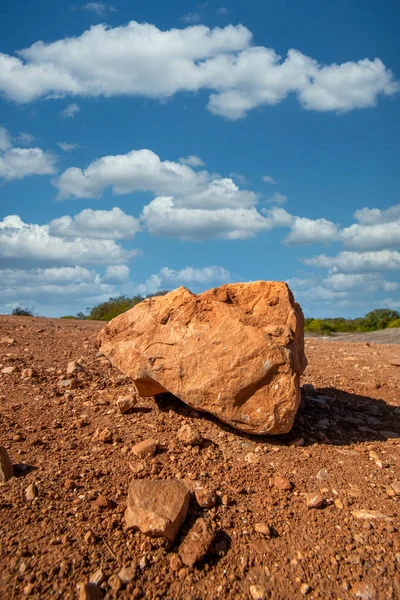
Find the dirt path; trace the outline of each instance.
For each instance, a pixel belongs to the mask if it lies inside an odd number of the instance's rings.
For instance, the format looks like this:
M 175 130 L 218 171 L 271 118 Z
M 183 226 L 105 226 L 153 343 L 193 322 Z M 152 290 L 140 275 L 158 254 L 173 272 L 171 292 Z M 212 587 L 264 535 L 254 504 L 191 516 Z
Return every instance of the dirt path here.
M 172 397 L 141 400 L 132 414 L 120 415 L 115 400 L 133 392 L 132 384 L 97 353 L 94 342 L 101 323 L 0 316 L 0 338 L 13 338 L 15 343 L 0 342 L 0 444 L 6 447 L 14 465 L 16 476 L 0 486 L 0 597 L 8 600 L 24 598 L 78 598 L 77 585 L 101 569 L 105 598 L 188 599 L 194 600 L 241 599 L 389 599 L 400 598 L 400 557 L 399 490 L 400 442 L 400 369 L 389 362 L 400 357 L 400 346 L 342 343 L 307 338 L 305 348 L 310 363 L 304 376 L 302 402 L 292 433 L 278 438 L 259 438 L 242 435 L 208 417 L 199 415 Z M 200 509 L 193 498 L 187 519 L 173 547 L 133 531 L 125 531 L 123 518 L 129 481 L 133 478 L 183 478 L 215 490 L 220 500 L 214 509 Z M 195 519 L 206 513 L 219 531 L 207 558 L 191 570 L 179 563 L 176 550 Z M 202 447 L 187 448 L 177 439 L 177 430 L 185 423 L 197 426 L 205 440 Z M 153 458 L 138 458 L 131 453 L 133 443 L 156 436 L 160 449 Z M 320 509 L 307 509 L 305 493 L 320 493 L 325 501 Z M 66 375 L 67 362 L 80 359 L 84 369 L 75 376 Z M 290 491 L 281 490 L 271 480 L 276 477 L 288 478 L 293 485 Z M 131 565 L 132 580 L 123 584 L 115 574 Z M 267 537 L 255 531 L 257 522 L 271 526 L 272 535 Z M 38 496 L 32 501 L 26 500 L 25 489 L 35 483 Z M 110 429 L 109 443 L 100 442 L 95 432 Z M 377 511 L 380 517 L 359 518 L 361 510 Z

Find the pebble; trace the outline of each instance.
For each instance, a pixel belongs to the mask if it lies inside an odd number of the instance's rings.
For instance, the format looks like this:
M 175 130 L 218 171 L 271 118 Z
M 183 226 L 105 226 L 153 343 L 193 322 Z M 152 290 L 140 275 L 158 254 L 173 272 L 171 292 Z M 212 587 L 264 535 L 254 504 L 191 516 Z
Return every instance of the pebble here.
M 306 595 L 311 591 L 311 587 L 306 583 L 303 583 L 300 588 L 300 590 L 301 594 L 305 596 Z
M 14 345 L 15 345 L 15 339 L 7 337 L 2 337 L 0 341 L 1 344 L 5 344 L 9 346 Z
M 108 580 L 108 584 L 114 592 L 115 592 L 119 591 L 122 585 L 122 584 L 121 580 L 117 574 L 112 574 Z
M 156 453 L 157 447 L 157 441 L 151 438 L 143 441 L 133 446 L 132 451 L 135 455 L 140 457 L 149 455 L 152 456 Z
M 12 374 L 16 369 L 16 367 L 12 366 L 7 366 L 2 369 L 2 373 L 5 374 Z
M 272 486 L 273 486 L 280 490 L 285 491 L 289 491 L 292 489 L 292 485 L 288 478 L 278 476 L 278 477 L 271 478 L 269 482 L 271 487 Z
M 353 586 L 352 590 L 353 594 L 356 598 L 360 598 L 362 600 L 374 600 L 376 597 L 374 588 L 371 583 L 363 582 L 359 582 Z
M 134 579 L 136 571 L 132 566 L 125 566 L 127 567 L 123 567 L 118 573 L 118 576 L 123 583 L 128 583 Z
M 25 493 L 26 500 L 30 502 L 34 500 L 38 495 L 38 490 L 35 484 L 31 484 L 26 488 Z
M 190 425 L 183 425 L 179 430 L 177 436 L 180 441 L 185 445 L 196 446 L 202 444 L 203 438 L 201 434 L 197 428 Z
M 265 588 L 260 585 L 251 585 L 249 589 L 251 597 L 254 600 L 265 600 L 266 596 L 266 592 Z
M 87 544 L 92 544 L 96 543 L 97 539 L 96 536 L 92 530 L 90 530 L 86 532 L 84 536 L 84 539 Z
M 100 431 L 98 428 L 95 432 L 93 436 L 93 440 L 96 441 L 100 441 L 104 443 L 111 443 L 113 440 L 113 435 L 112 431 L 108 428 L 106 428 Z
M 90 579 L 90 583 L 92 583 L 98 585 L 99 585 L 105 581 L 105 576 L 102 570 L 100 569 L 99 569 L 91 575 Z
M 131 396 L 120 396 L 117 400 L 117 405 L 118 409 L 121 414 L 125 414 L 132 410 L 135 406 L 137 403 L 137 399 Z
M 14 473 L 12 464 L 7 451 L 5 448 L 0 446 L 0 481 L 6 482 L 13 477 Z
M 400 495 L 400 481 L 398 480 L 391 482 L 391 486 L 393 490 L 396 495 Z
M 67 374 L 72 374 L 81 371 L 83 371 L 83 367 L 78 363 L 75 361 L 70 361 L 67 366 L 66 371 Z
M 271 537 L 271 529 L 269 525 L 265 523 L 261 522 L 262 523 L 256 523 L 254 528 L 255 530 L 255 532 L 259 533 L 267 537 Z
M 202 518 L 199 518 L 186 536 L 179 548 L 178 552 L 183 564 L 189 567 L 193 567 L 195 563 L 196 563 L 203 559 L 209 550 L 215 537 L 215 531 L 210 521 Z
M 320 493 L 306 493 L 305 496 L 306 504 L 308 508 L 320 508 L 322 505 L 324 500 Z
M 175 553 L 171 555 L 169 560 L 170 568 L 175 572 L 179 571 L 182 568 L 183 564 L 179 556 L 179 555 Z
M 316 478 L 320 481 L 323 481 L 327 479 L 329 474 L 327 469 L 325 468 L 324 468 L 317 472 Z
M 200 487 L 195 489 L 195 497 L 198 504 L 201 508 L 210 508 L 216 505 L 217 500 L 217 496 L 215 491 L 207 488 Z
M 88 582 L 90 583 L 82 583 L 78 584 L 79 589 L 80 593 L 79 594 L 79 600 L 103 600 L 103 593 L 101 589 L 94 583 Z

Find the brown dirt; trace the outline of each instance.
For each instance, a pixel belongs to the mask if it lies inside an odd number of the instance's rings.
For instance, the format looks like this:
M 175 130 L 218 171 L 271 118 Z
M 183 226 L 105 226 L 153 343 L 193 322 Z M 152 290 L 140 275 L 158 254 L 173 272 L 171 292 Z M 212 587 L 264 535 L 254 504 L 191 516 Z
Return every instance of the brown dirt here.
M 140 401 L 131 414 L 119 415 L 115 400 L 134 391 L 131 382 L 112 368 L 106 359 L 98 355 L 93 341 L 102 323 L 19 317 L 0 317 L 0 337 L 15 338 L 15 345 L 0 344 L 0 444 L 6 447 L 12 460 L 16 476 L 0 487 L 0 597 L 5 599 L 34 598 L 78 598 L 77 585 L 101 568 L 105 576 L 105 598 L 155 598 L 200 600 L 260 598 L 381 599 L 400 598 L 400 545 L 398 496 L 393 496 L 392 482 L 399 479 L 400 439 L 387 439 L 385 431 L 400 432 L 399 367 L 390 364 L 390 358 L 400 358 L 400 346 L 305 340 L 309 365 L 303 378 L 302 402 L 292 433 L 278 438 L 247 436 L 193 411 L 171 396 Z M 185 478 L 215 489 L 221 499 L 215 509 L 200 509 L 192 498 L 188 517 L 173 547 L 133 531 L 125 531 L 123 519 L 129 481 L 133 477 Z M 218 532 L 208 556 L 194 568 L 182 567 L 176 551 L 195 519 L 206 514 L 211 518 Z M 196 425 L 205 439 L 203 446 L 186 447 L 177 438 L 177 430 L 185 423 Z M 59 387 L 59 381 L 72 378 L 65 373 L 68 362 L 82 357 L 84 368 L 74 389 Z M 139 458 L 130 451 L 134 444 L 152 436 L 161 444 L 156 456 Z M 131 565 L 135 577 L 115 591 L 107 582 L 119 587 L 115 573 Z M 361 520 L 351 513 L 362 509 L 375 510 L 389 517 Z M 325 503 L 318 509 L 306 508 L 305 494 L 321 494 Z M 292 483 L 291 491 L 269 486 L 270 478 L 288 478 Z M 94 439 L 94 431 L 109 428 L 113 440 L 107 443 Z M 254 530 L 257 523 L 270 525 L 273 536 L 266 537 Z M 25 489 L 35 483 L 39 495 L 32 501 L 26 500 Z M 290 440 L 304 438 L 304 446 L 289 445 Z M 23 377 L 22 370 L 33 368 L 33 377 Z M 10 375 L 1 371 L 10 365 L 16 368 Z

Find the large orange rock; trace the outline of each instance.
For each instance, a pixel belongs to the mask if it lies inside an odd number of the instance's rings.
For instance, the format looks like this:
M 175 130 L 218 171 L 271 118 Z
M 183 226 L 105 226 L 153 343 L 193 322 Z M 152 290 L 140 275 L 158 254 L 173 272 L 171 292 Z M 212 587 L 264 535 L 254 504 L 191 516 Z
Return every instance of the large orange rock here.
M 195 409 L 211 413 L 221 420 L 242 431 L 258 434 L 275 434 L 289 432 L 300 400 L 299 379 L 307 363 L 304 353 L 303 316 L 300 306 L 294 302 L 293 296 L 285 282 L 258 282 L 229 284 L 195 295 L 182 286 L 164 296 L 149 298 L 109 322 L 99 334 L 101 350 L 117 368 L 132 378 L 140 396 L 145 397 L 168 391 Z

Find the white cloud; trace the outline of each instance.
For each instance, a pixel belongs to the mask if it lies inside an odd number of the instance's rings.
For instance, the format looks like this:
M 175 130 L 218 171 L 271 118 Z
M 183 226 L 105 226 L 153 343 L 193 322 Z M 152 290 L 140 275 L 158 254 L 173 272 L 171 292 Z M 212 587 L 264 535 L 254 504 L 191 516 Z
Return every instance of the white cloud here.
M 324 286 L 334 291 L 358 291 L 364 293 L 381 290 L 388 291 L 394 291 L 398 289 L 399 285 L 398 283 L 384 280 L 382 276 L 376 273 L 353 274 L 333 273 L 323 280 Z
M 23 145 L 29 145 L 34 141 L 35 137 L 31 134 L 30 134 L 22 132 L 17 136 L 16 135 L 15 141 Z
M 108 14 L 110 12 L 116 12 L 117 9 L 114 6 L 102 3 L 103 2 L 88 2 L 83 8 L 87 10 L 95 12 L 98 16 L 104 16 Z
M 128 215 L 118 207 L 114 207 L 111 211 L 86 209 L 72 217 L 67 215 L 52 220 L 49 224 L 49 231 L 50 235 L 66 238 L 71 238 L 81 237 L 93 239 L 105 239 L 112 240 L 133 238 L 140 229 L 139 220 L 130 215 Z
M 30 47 L 17 52 L 17 57 L 5 54 L 0 54 L 0 92 L 18 102 L 30 102 L 39 98 L 130 95 L 157 98 L 167 98 L 179 92 L 210 91 L 208 110 L 231 120 L 241 118 L 250 110 L 260 106 L 277 104 L 293 93 L 306 109 L 341 112 L 375 105 L 380 95 L 392 96 L 399 88 L 391 72 L 378 58 L 340 64 L 324 65 L 294 49 L 289 50 L 286 57 L 282 58 L 272 49 L 253 45 L 251 32 L 241 25 L 210 29 L 203 25 L 163 31 L 151 24 L 132 21 L 127 25 L 111 28 L 103 24 L 91 27 L 80 36 L 61 39 L 51 43 L 37 42 Z M 196 20 L 198 12 L 187 15 L 189 21 Z
M 186 164 L 192 167 L 198 167 L 205 166 L 205 162 L 199 157 L 194 155 L 188 155 L 190 156 L 180 158 L 179 161 L 181 163 Z
M 277 182 L 273 177 L 269 175 L 264 175 L 266 176 L 262 176 L 262 180 L 267 183 L 274 184 L 274 185 L 278 184 L 278 180 Z
M 400 270 L 400 252 L 392 250 L 380 250 L 382 251 L 360 252 L 362 253 L 344 251 L 335 256 L 328 256 L 324 254 L 306 259 L 302 259 L 302 263 L 312 266 L 323 268 L 332 269 L 332 272 L 355 273 L 359 273 Z
M 217 9 L 217 13 L 221 15 L 227 15 L 229 11 L 228 10 L 226 7 L 219 7 L 221 8 Z
M 77 149 L 79 146 L 79 144 L 77 143 L 57 142 L 57 144 L 63 151 L 68 152 Z
M 283 204 L 287 202 L 288 197 L 276 191 L 271 197 L 266 199 L 265 201 L 266 203 Z
M 345 247 L 354 250 L 376 250 L 392 248 L 396 248 L 400 246 L 400 218 L 396 221 L 383 223 L 379 223 L 372 225 L 363 225 L 355 224 L 341 231 L 339 238 L 343 243 Z
M 130 276 L 130 268 L 126 265 L 114 265 L 106 267 L 106 273 L 102 280 L 103 282 L 108 283 L 123 283 L 128 281 Z
M 74 118 L 77 113 L 81 110 L 78 104 L 74 103 L 67 105 L 67 107 L 60 112 L 60 115 L 64 117 L 70 118 Z
M 378 225 L 400 220 L 400 204 L 392 206 L 385 210 L 374 208 L 373 209 L 365 208 L 356 211 L 354 215 L 355 219 L 362 225 L 369 226 L 374 225 Z
M 200 13 L 196 12 L 191 12 L 186 14 L 181 17 L 181 20 L 188 24 L 199 24 L 202 19 L 202 17 Z
M 285 244 L 300 245 L 310 245 L 314 243 L 329 243 L 335 240 L 338 234 L 338 227 L 333 223 L 323 218 L 314 220 L 301 217 L 293 217 L 293 220 L 290 226 L 291 230 L 284 240 Z
M 12 143 L 12 139 L 8 131 L 4 128 L 0 126 L 0 177 L 8 181 L 15 179 L 20 179 L 32 175 L 53 175 L 56 171 L 55 167 L 56 159 L 54 155 L 39 148 L 25 148 L 13 147 Z
M 392 298 L 386 298 L 382 303 L 384 306 L 392 310 L 400 310 L 400 301 Z
M 32 263 L 36 263 L 42 266 L 55 264 L 64 265 L 89 264 L 121 264 L 131 259 L 137 254 L 137 250 L 126 250 L 112 240 L 108 239 L 94 239 L 79 237 L 69 239 L 51 234 L 49 225 L 26 224 L 16 215 L 9 215 L 0 222 L 0 259 L 3 265 L 12 265 Z
M 200 268 L 186 267 L 180 270 L 174 270 L 164 266 L 160 271 L 159 275 L 163 281 L 172 282 L 178 282 L 187 284 L 192 283 L 208 284 L 213 281 L 215 282 L 226 283 L 231 280 L 231 273 L 222 267 L 213 265 L 208 267 Z

